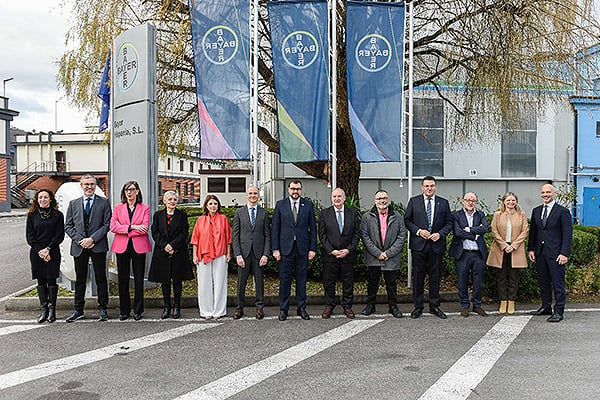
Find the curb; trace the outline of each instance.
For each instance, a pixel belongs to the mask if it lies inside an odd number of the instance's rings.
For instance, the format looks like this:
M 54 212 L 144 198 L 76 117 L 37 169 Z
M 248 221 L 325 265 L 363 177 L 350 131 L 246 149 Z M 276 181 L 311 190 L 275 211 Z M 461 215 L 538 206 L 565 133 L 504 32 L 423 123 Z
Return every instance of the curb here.
M 36 297 L 12 297 L 5 300 L 5 311 L 37 311 L 40 307 L 39 299 Z M 161 297 L 144 297 L 144 308 L 163 308 L 163 301 Z M 56 307 L 59 310 L 71 310 L 73 307 L 73 297 L 58 297 Z M 198 304 L 197 297 L 193 296 L 183 296 L 181 303 L 182 308 L 197 308 Z M 458 302 L 459 298 L 457 293 L 449 292 L 444 292 L 439 294 L 441 302 Z M 309 295 L 307 298 L 307 305 L 325 305 L 323 295 Z M 265 306 L 279 306 L 279 301 L 278 296 L 265 296 L 264 303 Z M 86 298 L 85 309 L 97 309 L 97 299 L 94 297 Z M 119 305 L 119 301 L 118 296 L 110 296 L 107 309 L 116 309 Z M 400 304 L 412 303 L 412 294 L 399 294 L 398 299 Z M 354 304 L 366 304 L 367 300 L 367 295 L 354 295 Z M 227 307 L 236 307 L 237 303 L 237 296 L 228 296 Z M 387 304 L 387 296 L 381 294 L 377 296 L 377 304 Z M 255 300 L 254 296 L 246 296 L 246 303 L 249 307 L 254 304 Z M 295 305 L 295 300 L 293 295 L 290 300 L 290 305 Z M 429 302 L 426 295 L 424 302 Z

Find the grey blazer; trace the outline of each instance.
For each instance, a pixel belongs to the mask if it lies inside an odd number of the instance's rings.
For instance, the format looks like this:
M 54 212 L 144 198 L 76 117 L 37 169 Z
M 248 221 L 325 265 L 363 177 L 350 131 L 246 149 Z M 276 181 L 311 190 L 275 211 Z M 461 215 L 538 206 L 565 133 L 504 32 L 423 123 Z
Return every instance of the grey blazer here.
M 268 213 L 265 209 L 257 205 L 256 210 L 255 226 L 251 226 L 248 207 L 244 206 L 235 211 L 232 227 L 232 234 L 233 238 L 232 243 L 234 256 L 242 255 L 244 258 L 248 258 L 252 249 L 254 254 L 257 259 L 264 255 L 268 257 L 271 252 L 271 230 Z
M 402 215 L 389 209 L 387 219 L 387 228 L 385 242 L 382 244 L 380 223 L 377 208 L 374 206 L 371 210 L 365 213 L 362 218 L 361 227 L 361 235 L 365 249 L 364 254 L 364 263 L 368 266 L 380 266 L 382 271 L 386 270 L 391 271 L 400 269 L 402 258 L 402 251 L 407 232 L 403 222 Z M 387 261 L 377 259 L 385 251 L 388 257 Z
M 88 230 L 89 236 L 93 239 L 95 244 L 91 251 L 95 253 L 108 252 L 108 245 L 107 234 L 110 228 L 111 212 L 111 208 L 109 202 L 106 198 L 96 195 L 92 204 Z M 78 243 L 87 236 L 85 234 L 84 215 L 83 198 L 80 197 L 70 202 L 67 211 L 65 223 L 65 232 L 71 239 L 71 243 L 70 254 L 75 257 L 80 256 L 84 249 Z

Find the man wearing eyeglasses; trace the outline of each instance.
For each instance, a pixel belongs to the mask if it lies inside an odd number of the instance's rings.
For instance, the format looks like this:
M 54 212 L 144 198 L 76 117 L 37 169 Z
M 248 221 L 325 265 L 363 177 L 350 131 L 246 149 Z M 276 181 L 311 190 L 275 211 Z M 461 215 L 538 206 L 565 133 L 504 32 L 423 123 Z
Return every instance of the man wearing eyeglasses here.
M 388 300 L 389 313 L 398 319 L 403 316 L 397 305 L 398 301 L 397 294 L 397 276 L 400 269 L 402 254 L 402 250 L 406 236 L 406 231 L 401 214 L 389 208 L 389 197 L 387 191 L 381 189 L 375 193 L 375 204 L 371 210 L 364 214 L 361 224 L 361 234 L 365 249 L 364 256 L 364 262 L 368 268 L 367 277 L 368 281 L 367 288 L 367 304 L 361 314 L 370 315 L 375 312 L 376 297 L 379 286 L 380 275 L 383 272 Z
M 424 305 L 424 286 L 425 276 L 429 274 L 429 312 L 441 319 L 447 319 L 446 315 L 440 308 L 440 297 L 439 293 L 440 281 L 440 266 L 442 257 L 446 249 L 446 237 L 452 228 L 452 219 L 449 204 L 447 200 L 435 194 L 437 187 L 436 179 L 432 176 L 427 176 L 422 179 L 422 194 L 411 198 L 407 206 L 404 221 L 410 234 L 410 248 L 412 256 L 413 280 L 413 297 L 414 309 L 411 314 L 412 319 L 417 319 L 422 316 Z
M 69 204 L 65 220 L 65 232 L 71 239 L 70 253 L 74 258 L 76 280 L 75 287 L 74 310 L 65 322 L 72 322 L 84 318 L 84 311 L 86 284 L 88 272 L 88 262 L 91 257 L 98 293 L 98 320 L 103 321 L 107 320 L 108 287 L 106 257 L 108 246 L 107 234 L 110 228 L 111 208 L 107 199 L 95 194 L 97 183 L 95 176 L 87 174 L 81 177 L 80 182 L 83 192 L 83 196 L 73 200 Z
M 317 235 L 316 220 L 313 202 L 309 199 L 301 197 L 302 183 L 298 180 L 290 180 L 288 187 L 289 196 L 277 202 L 273 215 L 271 240 L 274 259 L 278 260 L 280 277 L 279 300 L 280 306 L 279 321 L 285 321 L 288 315 L 292 278 L 294 273 L 296 285 L 296 296 L 297 314 L 304 320 L 309 320 L 310 316 L 306 310 L 306 286 L 309 260 L 313 259 L 317 250 Z
M 465 194 L 462 200 L 463 209 L 453 214 L 453 226 L 454 236 L 449 251 L 449 255 L 455 258 L 457 271 L 458 289 L 461 305 L 461 314 L 464 318 L 469 316 L 471 302 L 469 301 L 468 286 L 469 276 L 471 276 L 472 286 L 472 311 L 485 318 L 487 314 L 483 309 L 481 303 L 483 279 L 488 252 L 484 238 L 484 234 L 488 232 L 488 224 L 484 213 L 475 209 L 477 202 L 477 196 L 470 192 Z

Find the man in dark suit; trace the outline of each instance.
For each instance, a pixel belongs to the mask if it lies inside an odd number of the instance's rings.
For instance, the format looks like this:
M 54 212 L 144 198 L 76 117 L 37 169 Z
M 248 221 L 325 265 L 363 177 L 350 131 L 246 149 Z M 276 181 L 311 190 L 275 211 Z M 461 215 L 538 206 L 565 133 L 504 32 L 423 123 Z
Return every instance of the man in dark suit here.
M 232 245 L 238 268 L 237 305 L 233 318 L 238 319 L 243 316 L 245 303 L 245 291 L 248 278 L 251 271 L 254 275 L 256 298 L 256 319 L 264 319 L 264 278 L 263 267 L 267 265 L 270 248 L 271 229 L 267 211 L 258 205 L 259 191 L 256 186 L 250 186 L 247 190 L 246 195 L 248 202 L 247 206 L 241 207 L 235 212 L 232 229 L 233 240 Z
M 420 318 L 423 312 L 424 292 L 424 281 L 427 273 L 429 276 L 429 312 L 441 319 L 447 318 L 445 314 L 440 308 L 439 286 L 440 282 L 440 267 L 442 256 L 446 250 L 446 237 L 452 228 L 452 218 L 448 200 L 435 195 L 437 184 L 435 178 L 431 176 L 425 176 L 422 181 L 422 194 L 409 199 L 404 219 L 406 227 L 410 233 L 410 248 L 412 252 L 413 284 L 413 297 L 414 309 L 411 314 L 412 319 Z
M 306 285 L 309 260 L 313 259 L 316 254 L 317 246 L 317 238 L 316 219 L 312 200 L 300 197 L 302 189 L 302 183 L 298 180 L 291 180 L 288 186 L 289 196 L 277 202 L 273 216 L 271 238 L 274 258 L 279 262 L 279 271 L 280 279 L 279 300 L 280 306 L 279 321 L 287 320 L 292 279 L 292 275 L 295 269 L 297 314 L 304 320 L 309 320 L 310 317 L 306 310 Z
M 70 253 L 74 258 L 76 279 L 75 288 L 74 311 L 65 321 L 73 322 L 84 317 L 83 311 L 85 302 L 86 283 L 88 272 L 88 262 L 91 257 L 98 293 L 99 321 L 106 321 L 108 317 L 106 308 L 108 301 L 108 290 L 106 256 L 108 249 L 107 234 L 110 228 L 111 212 L 110 204 L 106 198 L 95 195 L 97 180 L 93 175 L 83 175 L 79 181 L 85 195 L 70 202 L 67 211 L 65 223 L 65 232 L 71 239 Z
M 344 190 L 340 188 L 335 188 L 332 193 L 332 206 L 321 211 L 319 225 L 319 237 L 322 245 L 323 277 L 324 294 L 326 306 L 321 318 L 329 318 L 335 307 L 335 290 L 338 279 L 341 275 L 343 291 L 341 303 L 345 317 L 353 319 L 355 315 L 352 309 L 353 301 L 354 267 L 357 256 L 357 247 L 360 240 L 360 215 L 356 210 L 344 206 L 346 196 Z
M 470 304 L 468 290 L 469 275 L 471 275 L 472 285 L 472 294 L 473 312 L 485 318 L 487 314 L 482 307 L 482 291 L 483 279 L 488 252 L 484 238 L 489 227 L 484 213 L 475 209 L 477 198 L 474 193 L 469 192 L 464 195 L 462 202 L 464 208 L 453 214 L 453 227 L 454 235 L 448 255 L 455 257 L 456 263 L 458 288 L 461 305 L 461 314 L 464 318 L 469 316 Z
M 544 184 L 541 189 L 541 196 L 543 204 L 533 209 L 531 218 L 528 245 L 528 255 L 530 260 L 537 263 L 538 279 L 541 294 L 542 306 L 537 310 L 530 313 L 534 315 L 550 315 L 547 322 L 559 322 L 563 319 L 563 315 L 566 302 L 565 275 L 565 267 L 569 257 L 572 240 L 572 222 L 570 212 L 565 208 L 555 202 L 556 190 L 551 184 Z M 554 311 L 552 311 L 552 291 L 554 291 L 555 300 Z

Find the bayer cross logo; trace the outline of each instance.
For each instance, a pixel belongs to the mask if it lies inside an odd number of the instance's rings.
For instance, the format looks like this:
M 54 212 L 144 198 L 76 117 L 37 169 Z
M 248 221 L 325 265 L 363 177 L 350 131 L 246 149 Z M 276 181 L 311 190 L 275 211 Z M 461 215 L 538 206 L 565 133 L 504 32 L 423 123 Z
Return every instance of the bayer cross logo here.
M 315 36 L 308 32 L 304 31 L 295 31 L 286 36 L 282 44 L 282 55 L 287 64 L 296 69 L 303 69 L 308 67 L 317 59 L 319 47 Z
M 125 42 L 119 48 L 115 62 L 116 82 L 118 89 L 122 92 L 127 92 L 134 84 L 137 78 L 140 66 L 139 63 L 139 54 L 134 44 L 129 42 Z
M 378 34 L 367 34 L 358 43 L 355 50 L 355 58 L 358 65 L 367 72 L 378 72 L 385 68 L 390 62 L 392 54 L 392 48 L 390 42 L 385 37 Z
M 226 26 L 220 25 L 211 28 L 204 34 L 202 41 L 202 49 L 207 59 L 212 63 L 218 65 L 222 65 L 228 63 L 233 58 L 237 51 L 238 47 L 238 38 L 234 30 Z

